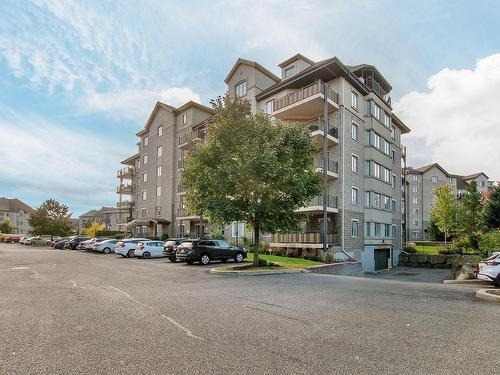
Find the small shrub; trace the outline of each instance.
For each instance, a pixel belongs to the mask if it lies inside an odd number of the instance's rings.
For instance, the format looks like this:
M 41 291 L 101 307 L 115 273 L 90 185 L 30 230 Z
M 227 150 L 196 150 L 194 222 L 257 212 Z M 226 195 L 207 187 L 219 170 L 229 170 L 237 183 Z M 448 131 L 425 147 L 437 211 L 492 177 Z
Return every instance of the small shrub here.
M 407 242 L 404 248 L 404 250 L 408 253 L 415 253 L 417 251 L 416 248 L 416 244 L 413 242 Z
M 327 254 L 325 258 L 325 262 L 328 263 L 332 263 L 334 262 L 334 258 L 333 255 L 329 254 Z
M 478 245 L 479 247 L 479 251 L 482 256 L 487 256 L 496 251 L 500 251 L 500 230 L 496 230 L 487 233 L 483 235 Z
M 216 240 L 224 240 L 224 235 L 221 231 L 217 230 L 212 230 L 210 234 L 210 238 Z
M 440 254 L 446 255 L 455 254 L 454 250 L 453 250 L 449 248 L 447 248 L 441 247 L 439 251 L 437 252 Z

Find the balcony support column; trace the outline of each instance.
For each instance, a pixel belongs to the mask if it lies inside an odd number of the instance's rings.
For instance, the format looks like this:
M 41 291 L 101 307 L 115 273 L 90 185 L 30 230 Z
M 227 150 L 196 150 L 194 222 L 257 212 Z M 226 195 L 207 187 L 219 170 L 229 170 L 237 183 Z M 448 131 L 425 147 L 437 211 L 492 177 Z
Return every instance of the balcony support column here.
M 328 129 L 328 92 L 329 88 L 327 83 L 323 83 L 324 97 L 324 113 L 323 130 L 324 134 L 323 141 L 323 234 L 322 238 L 323 246 L 323 258 L 325 261 L 328 251 L 328 223 L 327 218 L 328 210 L 327 212 L 328 201 L 327 203 L 328 195 Z

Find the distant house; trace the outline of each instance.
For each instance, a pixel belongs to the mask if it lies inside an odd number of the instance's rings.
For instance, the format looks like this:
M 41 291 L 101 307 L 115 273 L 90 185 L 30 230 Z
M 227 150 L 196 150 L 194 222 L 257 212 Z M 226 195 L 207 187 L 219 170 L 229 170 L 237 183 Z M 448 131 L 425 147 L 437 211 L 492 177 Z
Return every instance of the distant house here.
M 94 209 L 87 212 L 83 214 L 79 217 L 79 232 L 82 233 L 84 229 L 89 227 L 94 221 L 105 225 L 105 231 L 118 231 L 121 229 L 118 227 L 126 221 L 121 217 L 125 217 L 128 211 L 125 209 L 121 209 L 114 207 L 103 207 L 100 209 Z
M 25 203 L 16 198 L 12 199 L 1 197 L 0 200 L 0 222 L 4 221 L 5 219 L 9 220 L 14 228 L 14 233 L 23 234 L 29 233 L 32 229 L 28 222 L 28 218 L 35 210 L 31 207 Z

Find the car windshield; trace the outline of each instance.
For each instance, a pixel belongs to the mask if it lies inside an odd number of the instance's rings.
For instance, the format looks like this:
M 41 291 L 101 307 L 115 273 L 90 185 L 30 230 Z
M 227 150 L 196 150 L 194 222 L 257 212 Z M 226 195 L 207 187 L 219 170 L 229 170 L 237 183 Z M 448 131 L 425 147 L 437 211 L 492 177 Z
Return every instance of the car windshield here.
M 165 246 L 174 246 L 176 243 L 176 241 L 167 241 L 165 244 Z
M 500 254 L 496 253 L 490 256 L 490 257 L 485 260 L 487 261 L 492 260 L 497 258 Z
M 193 242 L 184 242 L 180 245 L 183 247 L 188 248 L 192 248 L 193 244 Z

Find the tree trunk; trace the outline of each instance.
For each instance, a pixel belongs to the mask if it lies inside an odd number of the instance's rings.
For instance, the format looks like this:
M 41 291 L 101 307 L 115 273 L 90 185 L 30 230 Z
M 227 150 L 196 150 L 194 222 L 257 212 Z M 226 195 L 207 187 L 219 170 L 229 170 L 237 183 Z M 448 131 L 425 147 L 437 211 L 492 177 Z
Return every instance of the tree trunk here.
M 444 232 L 445 247 L 446 249 L 447 247 L 447 231 Z
M 258 225 L 256 224 L 253 225 L 254 237 L 254 247 L 253 249 L 254 253 L 253 262 L 253 266 L 258 266 L 259 248 L 259 244 L 260 230 Z

